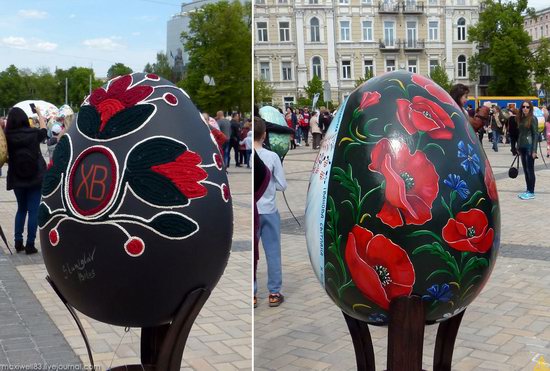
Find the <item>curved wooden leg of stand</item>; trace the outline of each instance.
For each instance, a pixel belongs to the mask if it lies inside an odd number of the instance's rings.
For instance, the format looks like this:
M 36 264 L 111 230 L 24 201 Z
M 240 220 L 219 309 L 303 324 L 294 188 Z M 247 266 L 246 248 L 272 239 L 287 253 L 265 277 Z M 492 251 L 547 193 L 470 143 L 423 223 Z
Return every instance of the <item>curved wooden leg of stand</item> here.
M 3 240 L 11 255 L 13 255 L 13 253 L 8 243 L 2 228 L 0 225 L 0 238 Z
M 439 324 L 436 340 L 434 355 L 434 371 L 450 371 L 451 369 L 455 340 L 465 311 L 462 311 L 461 313 Z
M 349 330 L 352 339 L 356 357 L 357 369 L 359 371 L 375 371 L 375 360 L 372 341 L 367 323 L 356 319 L 347 315 L 345 312 L 342 312 Z
M 92 369 L 95 369 L 92 353 L 86 333 L 73 307 L 70 305 L 57 288 L 54 283 L 49 276 L 46 276 L 46 279 L 52 287 L 56 293 L 68 310 L 71 315 L 75 321 L 80 332 L 82 336 L 86 346 L 90 362 Z
M 388 332 L 388 342 L 387 371 L 422 371 L 422 361 L 425 319 L 425 310 L 421 298 L 417 296 L 411 296 L 409 297 L 399 297 L 392 300 L 390 304 L 390 312 Z

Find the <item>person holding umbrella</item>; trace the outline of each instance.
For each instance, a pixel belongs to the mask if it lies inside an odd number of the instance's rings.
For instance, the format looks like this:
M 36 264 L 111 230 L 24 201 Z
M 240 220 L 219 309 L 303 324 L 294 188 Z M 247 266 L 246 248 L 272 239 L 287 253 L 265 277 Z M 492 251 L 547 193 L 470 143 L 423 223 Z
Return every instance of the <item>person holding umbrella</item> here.
M 6 137 L 8 145 L 9 158 L 8 159 L 7 190 L 14 190 L 17 201 L 17 210 L 15 218 L 15 229 L 14 233 L 15 247 L 17 252 L 25 251 L 27 255 L 36 253 L 35 243 L 38 220 L 38 212 L 40 201 L 42 180 L 46 170 L 46 163 L 40 151 L 40 145 L 47 137 L 47 132 L 45 120 L 41 113 L 40 108 L 32 106 L 38 116 L 39 128 L 29 127 L 28 115 L 20 108 L 16 107 L 9 110 L 6 127 Z M 23 234 L 25 222 L 27 215 L 27 240 L 24 247 L 23 243 Z

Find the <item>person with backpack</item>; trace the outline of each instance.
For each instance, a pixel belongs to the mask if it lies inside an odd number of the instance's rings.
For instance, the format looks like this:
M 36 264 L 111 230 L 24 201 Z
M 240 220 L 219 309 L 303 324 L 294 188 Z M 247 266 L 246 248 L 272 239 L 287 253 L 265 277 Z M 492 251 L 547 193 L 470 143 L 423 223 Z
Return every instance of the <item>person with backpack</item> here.
M 41 195 L 41 188 L 43 177 L 46 171 L 46 163 L 40 151 L 40 145 L 47 137 L 47 130 L 44 118 L 41 114 L 39 107 L 35 107 L 39 123 L 39 128 L 30 127 L 28 116 L 21 108 L 15 107 L 9 111 L 6 126 L 6 135 L 9 156 L 8 160 L 7 185 L 7 190 L 14 190 L 17 201 L 17 210 L 15 218 L 15 229 L 14 234 L 15 248 L 17 252 L 25 251 L 27 255 L 36 253 L 35 243 L 38 221 L 38 212 Z M 23 234 L 25 222 L 28 216 L 26 245 L 23 245 Z

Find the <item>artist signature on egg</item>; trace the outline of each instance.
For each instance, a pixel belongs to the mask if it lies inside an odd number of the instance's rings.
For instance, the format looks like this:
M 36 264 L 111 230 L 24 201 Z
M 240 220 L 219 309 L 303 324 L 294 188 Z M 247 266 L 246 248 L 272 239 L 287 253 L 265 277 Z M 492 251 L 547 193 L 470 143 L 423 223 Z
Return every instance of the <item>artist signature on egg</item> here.
M 95 278 L 95 273 L 94 269 L 89 267 L 89 263 L 93 263 L 96 249 L 94 248 L 92 252 L 84 253 L 76 262 L 72 263 L 67 263 L 63 264 L 62 269 L 65 279 L 69 279 L 71 277 L 75 274 L 77 275 L 79 281 L 81 282 Z

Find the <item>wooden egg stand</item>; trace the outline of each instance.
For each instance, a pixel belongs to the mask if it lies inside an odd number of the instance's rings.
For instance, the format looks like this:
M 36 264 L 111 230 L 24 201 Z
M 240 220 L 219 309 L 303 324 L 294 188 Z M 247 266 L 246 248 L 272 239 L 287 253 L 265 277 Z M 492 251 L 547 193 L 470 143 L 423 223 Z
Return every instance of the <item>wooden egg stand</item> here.
M 141 364 L 135 365 L 127 365 L 119 366 L 109 369 L 111 371 L 179 371 L 181 367 L 181 363 L 186 342 L 190 331 L 194 322 L 200 311 L 210 295 L 211 291 L 205 288 L 200 288 L 193 291 L 187 295 L 180 306 L 171 323 L 152 327 L 145 327 L 141 329 L 141 343 L 140 341 Z M 92 368 L 95 369 L 92 353 L 87 336 L 74 308 L 70 305 L 57 288 L 49 276 L 46 279 L 67 308 L 77 325 L 80 331 L 85 343 Z
M 423 371 L 422 362 L 425 320 L 425 310 L 422 300 L 419 296 L 397 297 L 390 302 L 388 333 L 387 362 L 387 371 Z M 433 371 L 451 371 L 452 359 L 456 337 L 465 311 L 462 312 L 440 323 L 438 328 L 434 353 Z M 356 356 L 357 371 L 376 371 L 373 346 L 367 322 L 358 320 L 342 312 L 346 321 L 353 343 Z

